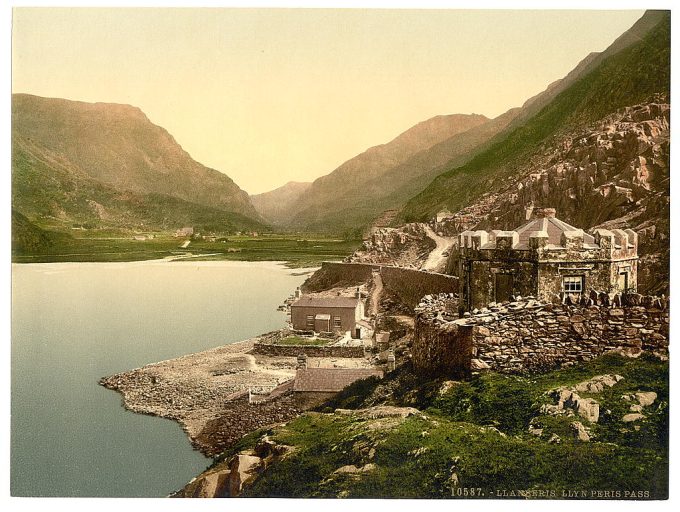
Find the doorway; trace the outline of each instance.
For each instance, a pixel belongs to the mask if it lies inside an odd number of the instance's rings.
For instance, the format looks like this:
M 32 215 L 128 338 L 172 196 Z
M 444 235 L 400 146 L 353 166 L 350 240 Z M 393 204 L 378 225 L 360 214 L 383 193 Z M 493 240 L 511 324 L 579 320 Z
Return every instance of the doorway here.
M 504 302 L 512 300 L 513 288 L 513 276 L 510 274 L 497 273 L 495 276 L 495 302 Z

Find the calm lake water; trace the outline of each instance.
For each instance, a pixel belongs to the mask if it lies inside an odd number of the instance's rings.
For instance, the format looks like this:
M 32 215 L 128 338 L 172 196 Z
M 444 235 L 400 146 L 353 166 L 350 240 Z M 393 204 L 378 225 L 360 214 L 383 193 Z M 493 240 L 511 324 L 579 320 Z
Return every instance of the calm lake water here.
M 99 496 L 164 497 L 207 467 L 211 461 L 192 449 L 180 426 L 173 421 L 128 412 L 122 408 L 120 395 L 97 385 L 99 377 L 243 339 L 284 326 L 285 314 L 275 309 L 307 277 L 273 262 L 157 262 L 21 264 L 12 266 L 12 377 L 11 422 L 11 494 L 15 496 Z

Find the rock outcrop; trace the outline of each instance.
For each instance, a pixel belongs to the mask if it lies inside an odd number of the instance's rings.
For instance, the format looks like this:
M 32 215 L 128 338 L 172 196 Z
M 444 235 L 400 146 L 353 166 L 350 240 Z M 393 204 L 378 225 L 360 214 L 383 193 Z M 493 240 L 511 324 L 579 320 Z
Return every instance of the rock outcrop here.
M 344 261 L 352 263 L 366 263 L 390 265 L 413 268 L 420 268 L 427 259 L 436 246 L 435 242 L 428 234 L 426 225 L 421 223 L 411 223 L 398 228 L 380 228 L 376 230 L 364 241 L 362 246 L 352 255 Z
M 588 127 L 554 139 L 536 157 L 522 165 L 494 191 L 488 192 L 454 214 L 448 222 L 459 230 L 499 228 L 510 229 L 526 220 L 532 205 L 557 207 L 565 221 L 585 228 L 632 229 L 639 234 L 642 273 L 638 276 L 639 290 L 644 293 L 667 293 L 670 222 L 670 105 L 665 95 L 656 95 L 647 102 L 623 108 Z

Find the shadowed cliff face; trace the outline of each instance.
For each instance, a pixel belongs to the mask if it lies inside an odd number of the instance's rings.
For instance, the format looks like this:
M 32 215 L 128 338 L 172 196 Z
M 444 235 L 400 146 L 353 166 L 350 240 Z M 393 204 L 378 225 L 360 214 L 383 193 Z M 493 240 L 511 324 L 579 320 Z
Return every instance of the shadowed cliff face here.
M 151 123 L 140 109 L 126 105 L 98 103 L 94 104 L 20 94 L 14 94 L 12 103 L 13 175 L 15 182 L 25 184 L 27 175 L 31 174 L 31 187 L 15 187 L 13 200 L 18 209 L 29 215 L 36 197 L 41 195 L 40 189 L 56 188 L 61 192 L 53 197 L 55 218 L 60 216 L 59 210 L 67 211 L 70 195 L 77 194 L 81 187 L 101 189 L 101 194 L 82 199 L 98 203 L 100 207 L 93 207 L 93 215 L 98 218 L 105 217 L 110 205 L 103 196 L 119 193 L 146 199 L 148 194 L 157 195 L 193 204 L 198 209 L 211 209 L 217 212 L 231 212 L 257 221 L 261 220 L 246 194 L 228 177 L 193 160 L 164 129 Z M 153 201 L 149 201 L 149 209 L 154 210 Z

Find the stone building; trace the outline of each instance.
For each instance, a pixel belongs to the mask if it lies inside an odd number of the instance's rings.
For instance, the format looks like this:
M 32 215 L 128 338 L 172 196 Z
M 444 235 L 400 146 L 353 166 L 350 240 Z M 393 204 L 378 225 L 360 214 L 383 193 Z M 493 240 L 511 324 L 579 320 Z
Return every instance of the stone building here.
M 596 229 L 589 234 L 556 218 L 554 208 L 534 209 L 533 216 L 527 223 L 512 231 L 465 231 L 459 235 L 459 248 L 452 254 L 459 271 L 461 304 L 466 309 L 482 308 L 491 303 L 512 300 L 512 296 L 533 296 L 545 302 L 568 297 L 575 298 L 590 290 L 606 292 L 632 292 L 637 288 L 638 237 L 631 229 L 621 230 Z
M 335 332 L 342 333 L 350 331 L 352 338 L 361 338 L 361 327 L 356 324 L 364 317 L 364 305 L 357 291 L 356 297 L 327 297 L 304 295 L 291 304 L 291 322 L 294 330 L 321 332 Z

